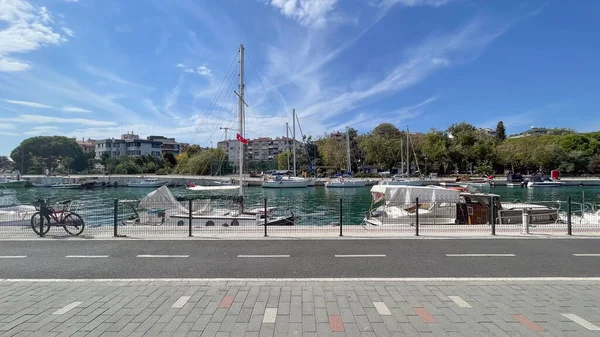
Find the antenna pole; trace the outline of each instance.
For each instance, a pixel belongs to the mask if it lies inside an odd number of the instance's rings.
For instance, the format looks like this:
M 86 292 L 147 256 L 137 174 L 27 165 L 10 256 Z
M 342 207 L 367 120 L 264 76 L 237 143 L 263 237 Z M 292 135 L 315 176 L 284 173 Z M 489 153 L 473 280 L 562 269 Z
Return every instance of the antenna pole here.
M 406 155 L 407 173 L 407 178 L 411 177 L 410 176 L 410 159 L 409 140 L 409 130 L 407 125 L 406 134 L 407 138 L 406 151 Z
M 347 156 L 347 171 L 350 176 L 351 174 L 351 166 L 350 147 L 349 128 L 350 127 L 346 127 L 346 138 Z
M 296 146 L 295 142 L 296 142 L 295 132 L 296 130 L 295 109 L 293 109 L 293 128 L 292 132 L 293 142 L 292 146 L 293 148 L 293 175 L 296 176 Z
M 240 134 L 243 138 L 245 133 L 244 126 L 244 103 L 245 105 L 244 96 L 244 48 L 243 44 L 240 44 L 239 53 L 239 66 L 240 64 L 239 75 L 240 80 L 239 89 L 239 101 L 238 105 L 239 113 L 239 126 Z M 243 210 L 243 199 L 244 195 L 243 180 L 243 174 L 244 152 L 244 144 L 241 142 L 239 142 L 239 180 L 240 190 L 239 194 L 242 198 L 241 203 L 242 212 Z

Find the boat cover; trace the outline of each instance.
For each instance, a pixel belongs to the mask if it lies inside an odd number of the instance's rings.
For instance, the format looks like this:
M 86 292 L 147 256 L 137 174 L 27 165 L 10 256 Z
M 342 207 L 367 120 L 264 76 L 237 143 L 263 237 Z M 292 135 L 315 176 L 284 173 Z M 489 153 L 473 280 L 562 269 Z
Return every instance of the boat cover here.
M 173 212 L 187 214 L 188 212 L 187 208 L 180 204 L 170 191 L 166 185 L 165 185 L 151 192 L 147 195 L 140 201 L 139 206 L 142 209 L 148 210 L 159 209 L 164 209 Z
M 385 200 L 386 205 L 404 205 L 414 203 L 418 196 L 420 202 L 434 202 L 457 203 L 460 201 L 460 191 L 447 189 L 442 187 L 434 186 L 412 186 L 390 185 L 374 185 L 371 189 L 371 194 L 374 203 Z

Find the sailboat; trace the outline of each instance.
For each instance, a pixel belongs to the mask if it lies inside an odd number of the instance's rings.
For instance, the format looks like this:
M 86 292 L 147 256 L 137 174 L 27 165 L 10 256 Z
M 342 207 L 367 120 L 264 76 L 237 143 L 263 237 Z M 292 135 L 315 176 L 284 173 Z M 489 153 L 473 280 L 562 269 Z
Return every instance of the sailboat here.
M 352 178 L 351 175 L 350 145 L 349 129 L 347 126 L 346 135 L 347 161 L 347 171 L 348 175 L 346 176 L 343 175 L 333 179 L 328 180 L 325 184 L 326 187 L 331 188 L 343 188 L 358 187 L 362 187 L 366 186 L 366 180 Z
M 309 180 L 301 177 L 296 177 L 296 139 L 295 135 L 296 127 L 295 125 L 296 119 L 295 109 L 293 109 L 293 128 L 292 135 L 293 139 L 292 143 L 293 149 L 293 176 L 274 175 L 269 177 L 265 177 L 262 186 L 264 188 L 305 188 L 309 185 Z M 289 137 L 286 137 L 286 143 L 289 139 Z M 289 158 L 288 160 L 288 171 L 289 169 Z M 287 128 L 287 122 L 286 124 L 286 130 Z
M 400 174 L 395 176 L 390 180 L 383 180 L 378 183 L 378 185 L 406 186 L 421 186 L 425 183 L 422 179 L 416 178 L 410 179 L 410 141 L 409 130 L 407 126 L 406 133 L 406 156 L 403 156 L 402 153 L 403 148 L 402 139 L 400 139 L 401 145 L 401 170 Z M 406 159 L 406 174 L 404 174 L 404 159 Z
M 149 194 L 139 202 L 139 207 L 148 211 L 148 217 L 144 220 L 141 215 L 136 221 L 141 224 L 153 223 L 182 226 L 189 223 L 190 215 L 193 226 L 213 226 L 217 225 L 227 227 L 268 225 L 273 226 L 283 226 L 294 225 L 297 218 L 293 214 L 289 216 L 274 216 L 271 210 L 267 210 L 266 215 L 264 209 L 247 210 L 244 206 L 244 186 L 243 182 L 244 146 L 246 142 L 244 136 L 244 107 L 246 103 L 244 99 L 245 86 L 244 81 L 244 46 L 240 43 L 239 54 L 239 82 L 238 105 L 239 133 L 237 137 L 239 141 L 239 176 L 237 189 L 240 193 L 236 198 L 229 198 L 233 201 L 226 207 L 214 207 L 210 200 L 196 201 L 191 210 L 180 204 L 167 187 L 163 186 Z M 222 186 L 212 186 L 216 190 L 230 189 L 233 185 L 224 185 Z M 208 191 L 207 186 L 198 186 Z M 160 212 L 156 213 L 158 207 L 162 208 Z M 161 215 L 159 220 L 156 214 Z

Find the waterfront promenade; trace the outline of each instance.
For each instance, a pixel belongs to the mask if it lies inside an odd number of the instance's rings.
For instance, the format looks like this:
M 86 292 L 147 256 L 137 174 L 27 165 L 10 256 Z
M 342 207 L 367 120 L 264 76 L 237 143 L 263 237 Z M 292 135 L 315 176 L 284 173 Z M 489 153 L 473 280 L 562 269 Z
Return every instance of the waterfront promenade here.
M 0 247 L 0 335 L 7 336 L 376 336 L 597 336 L 600 330 L 600 271 L 597 267 L 600 239 L 530 239 L 418 240 L 387 240 L 233 241 L 67 241 L 55 240 L 33 241 L 3 241 Z

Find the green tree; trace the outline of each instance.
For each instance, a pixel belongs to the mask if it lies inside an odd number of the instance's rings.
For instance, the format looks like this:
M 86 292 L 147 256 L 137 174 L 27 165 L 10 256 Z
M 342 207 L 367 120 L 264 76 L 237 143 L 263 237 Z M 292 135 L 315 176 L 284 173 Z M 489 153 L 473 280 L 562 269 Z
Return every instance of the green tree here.
M 597 174 L 599 174 L 600 172 L 600 156 L 598 153 L 590 158 L 587 169 L 590 173 Z
M 283 152 L 277 156 L 278 169 L 281 170 L 287 170 L 288 168 L 288 163 L 291 170 L 293 163 L 292 165 L 291 152 L 289 151 L 285 151 Z
M 206 175 L 211 174 L 211 163 L 215 161 L 221 161 L 224 156 L 223 150 L 210 148 L 206 150 L 205 150 L 188 157 L 187 156 L 183 157 L 179 163 L 177 172 L 183 174 Z
M 22 163 L 24 172 L 31 172 L 30 168 L 34 168 L 35 173 L 41 173 L 46 169 L 57 169 L 60 163 L 65 164 L 64 157 L 73 159 L 65 169 L 74 172 L 79 172 L 85 170 L 88 165 L 87 156 L 74 139 L 61 136 L 38 136 L 23 140 L 11 153 L 10 157 L 17 163 Z M 40 157 L 43 163 L 34 162 L 34 157 Z
M 384 123 L 376 127 L 371 133 L 360 138 L 361 142 L 360 146 L 365 155 L 365 163 L 377 165 L 386 170 L 390 171 L 400 162 L 401 146 L 401 139 L 402 133 L 394 126 L 388 123 Z
M 496 139 L 499 143 L 503 142 L 506 138 L 506 131 L 504 125 L 502 121 L 499 121 L 496 127 L 496 130 L 495 135 Z
M 317 141 L 318 146 L 321 159 L 323 166 L 329 167 L 335 169 L 346 169 L 346 151 L 345 142 L 337 139 L 328 138 L 324 138 Z
M 170 152 L 165 152 L 162 157 L 165 163 L 169 164 L 169 166 L 173 167 L 177 165 L 177 161 L 174 155 Z

